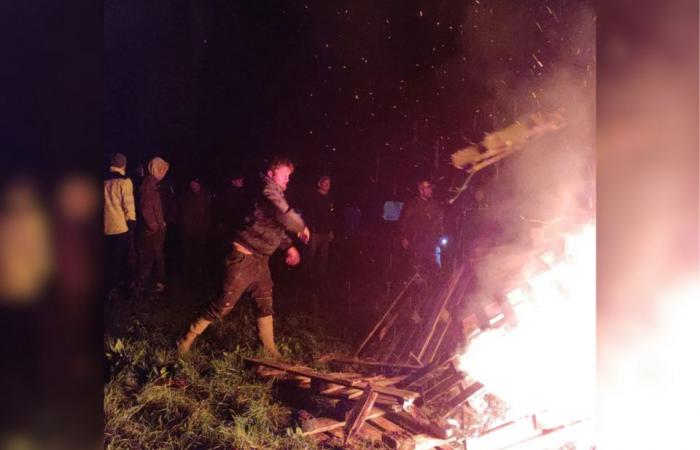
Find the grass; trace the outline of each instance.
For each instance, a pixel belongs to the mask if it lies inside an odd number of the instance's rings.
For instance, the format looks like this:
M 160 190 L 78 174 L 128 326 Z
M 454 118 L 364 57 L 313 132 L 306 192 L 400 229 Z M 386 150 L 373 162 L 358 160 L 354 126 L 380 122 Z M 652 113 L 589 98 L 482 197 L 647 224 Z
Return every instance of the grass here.
M 105 448 L 111 449 L 309 449 L 317 447 L 313 439 L 301 436 L 294 410 L 281 401 L 275 385 L 257 377 L 244 366 L 242 357 L 263 357 L 256 335 L 255 320 L 250 309 L 241 304 L 226 318 L 208 329 L 196 342 L 189 354 L 181 358 L 176 354 L 174 341 L 193 317 L 191 305 L 168 298 L 145 304 L 131 310 L 122 307 L 107 313 L 112 325 L 105 337 L 105 354 L 107 361 L 104 390 L 105 432 Z M 314 361 L 319 356 L 329 352 L 348 351 L 347 345 L 311 323 L 306 315 L 277 316 L 275 323 L 278 349 L 289 360 L 320 368 Z M 360 442 L 353 448 L 381 448 L 380 444 Z

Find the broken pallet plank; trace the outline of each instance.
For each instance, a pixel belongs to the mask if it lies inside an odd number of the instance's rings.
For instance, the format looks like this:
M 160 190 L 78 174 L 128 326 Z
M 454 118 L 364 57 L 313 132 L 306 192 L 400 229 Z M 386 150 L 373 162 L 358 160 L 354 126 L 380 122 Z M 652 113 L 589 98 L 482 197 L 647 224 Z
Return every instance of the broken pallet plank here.
M 328 361 L 330 363 L 335 363 L 353 366 L 361 366 L 373 369 L 382 370 L 382 369 L 386 370 L 395 371 L 400 373 L 413 371 L 421 368 L 423 366 L 415 365 L 383 362 L 381 361 L 371 361 L 352 358 L 335 358 Z
M 332 423 L 328 423 L 318 428 L 303 432 L 302 435 L 307 436 L 330 431 L 337 430 L 344 428 L 347 422 L 348 421 L 335 421 Z M 388 412 L 384 410 L 379 408 L 372 408 L 366 417 L 366 421 L 372 418 L 374 418 L 383 416 Z
M 355 357 L 358 357 L 379 328 L 383 325 L 387 318 L 399 301 L 407 291 L 410 286 L 417 281 L 420 277 L 416 272 L 409 281 L 403 288 L 384 314 L 376 324 L 374 328 L 370 332 L 360 345 L 355 353 Z
M 289 365 L 274 361 L 251 358 L 243 358 L 249 364 L 262 365 L 289 372 L 295 374 L 318 379 L 331 383 L 337 384 L 362 390 L 372 383 L 357 380 L 348 380 L 323 373 L 315 371 L 309 368 Z M 372 385 L 373 390 L 380 394 L 391 396 L 403 401 L 412 401 L 419 397 L 419 393 L 412 391 L 390 387 L 377 385 Z
M 441 360 L 437 360 L 408 375 L 404 380 L 396 385 L 402 388 L 407 388 L 418 383 L 427 377 L 431 376 L 433 372 L 439 369 L 443 366 L 451 363 L 457 359 L 459 355 L 456 354 Z
M 344 444 L 347 444 L 357 433 L 362 427 L 373 407 L 378 395 L 378 393 L 374 391 L 371 385 L 367 385 L 361 398 L 359 398 L 356 404 L 349 413 L 344 428 L 345 435 Z
M 417 356 L 420 361 L 423 361 L 423 357 L 427 349 L 433 338 L 437 326 L 443 313 L 446 309 L 446 307 L 455 292 L 456 288 L 460 283 L 465 266 L 461 266 L 453 275 L 446 293 L 441 302 L 439 309 L 433 311 L 430 317 L 429 323 L 432 325 L 424 339 L 421 339 L 423 343 L 419 351 Z

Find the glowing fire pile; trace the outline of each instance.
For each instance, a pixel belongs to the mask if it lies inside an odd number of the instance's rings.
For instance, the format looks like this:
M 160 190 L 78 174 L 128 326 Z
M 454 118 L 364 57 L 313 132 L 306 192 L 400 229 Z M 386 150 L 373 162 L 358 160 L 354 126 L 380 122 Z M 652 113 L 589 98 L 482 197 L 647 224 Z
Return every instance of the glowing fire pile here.
M 528 278 L 526 284 L 508 293 L 507 297 L 518 317 L 518 325 L 507 330 L 503 328 L 489 330 L 473 336 L 467 349 L 459 358 L 459 368 L 471 377 L 480 381 L 488 391 L 507 403 L 508 410 L 500 425 L 479 433 L 477 437 L 468 440 L 468 449 L 532 448 L 557 448 L 564 444 L 580 449 L 592 447 L 592 422 L 595 392 L 595 226 L 589 223 L 573 234 L 565 236 L 565 252 L 557 259 L 551 251 L 538 255 L 548 269 Z M 477 410 L 480 400 L 472 398 L 469 404 Z

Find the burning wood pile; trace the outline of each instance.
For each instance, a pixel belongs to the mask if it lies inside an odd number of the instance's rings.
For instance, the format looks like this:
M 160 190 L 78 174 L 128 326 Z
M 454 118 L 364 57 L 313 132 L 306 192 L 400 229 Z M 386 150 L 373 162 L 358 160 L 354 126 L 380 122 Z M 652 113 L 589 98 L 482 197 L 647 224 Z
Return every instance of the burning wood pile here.
M 588 417 L 552 415 L 548 409 L 538 409 L 529 403 L 516 417 L 509 413 L 512 398 L 501 398 L 499 376 L 521 390 L 538 392 L 535 379 L 527 379 L 530 385 L 518 385 L 519 366 L 498 366 L 500 359 L 519 361 L 517 355 L 509 355 L 498 346 L 491 346 L 487 356 L 480 354 L 478 342 L 489 344 L 490 340 L 509 333 L 527 344 L 529 328 L 518 324 L 513 331 L 504 310 L 510 310 L 527 318 L 528 291 L 542 305 L 548 305 L 543 295 L 567 296 L 567 287 L 557 284 L 570 279 L 563 269 L 580 273 L 581 269 L 572 265 L 571 255 L 565 255 L 566 267 L 554 263 L 550 251 L 547 255 L 550 271 L 557 275 L 547 278 L 537 274 L 529 290 L 512 290 L 504 303 L 487 305 L 486 312 L 492 329 L 482 333 L 471 326 L 475 321 L 472 316 L 458 319 L 456 312 L 464 300 L 471 277 L 465 268 L 457 269 L 445 282 L 429 287 L 417 274 L 406 284 L 350 358 L 328 355 L 321 360 L 336 372 L 329 373 L 275 361 L 248 359 L 259 375 L 294 388 L 290 402 L 296 403 L 303 434 L 313 436 L 331 446 L 349 446 L 355 439 L 377 440 L 394 449 L 499 449 L 512 448 L 557 449 L 576 441 L 581 433 L 587 433 Z M 571 248 L 579 250 L 589 244 L 578 239 Z M 545 391 L 566 392 L 570 390 L 567 384 L 563 391 L 544 385 Z M 575 293 L 579 296 L 590 293 L 574 286 Z M 530 359 L 532 363 L 546 365 L 545 360 Z M 527 353 L 522 349 L 505 341 L 518 352 Z M 499 373 L 494 377 L 482 364 Z M 561 364 L 572 366 L 562 359 Z
M 314 417 L 302 409 L 299 414 L 304 435 L 316 435 L 319 441 L 347 445 L 352 439 L 380 440 L 391 448 L 400 449 L 451 449 L 460 437 L 451 423 L 464 423 L 475 414 L 469 410 L 468 399 L 483 390 L 483 385 L 464 376 L 458 369 L 455 357 L 450 360 L 420 368 L 402 365 L 367 363 L 361 361 L 333 360 L 327 361 L 333 366 L 358 367 L 358 371 L 323 373 L 305 367 L 293 366 L 273 361 L 248 359 L 248 363 L 257 367 L 258 375 L 293 384 L 299 392 L 324 397 L 327 405 L 327 417 Z
M 461 326 L 450 311 L 459 301 L 470 279 L 462 268 L 451 275 L 446 285 L 431 290 L 417 274 L 410 279 L 360 345 L 353 358 L 327 356 L 323 361 L 340 372 L 326 373 L 274 361 L 251 359 L 246 360 L 261 376 L 294 386 L 302 397 L 313 395 L 324 397 L 328 417 L 314 417 L 304 410 L 299 413 L 304 435 L 316 435 L 320 441 L 338 441 L 345 445 L 355 438 L 382 441 L 391 448 L 404 449 L 455 448 L 469 424 L 478 424 L 477 412 L 469 403 L 469 398 L 477 398 L 484 404 L 485 386 L 461 372 L 455 342 L 462 342 Z

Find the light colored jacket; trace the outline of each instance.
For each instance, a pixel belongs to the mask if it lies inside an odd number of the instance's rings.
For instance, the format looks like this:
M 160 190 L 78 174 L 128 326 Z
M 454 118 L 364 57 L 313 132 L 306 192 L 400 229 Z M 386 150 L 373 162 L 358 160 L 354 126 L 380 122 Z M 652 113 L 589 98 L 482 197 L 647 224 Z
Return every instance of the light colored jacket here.
M 111 235 L 121 234 L 128 231 L 127 221 L 135 221 L 136 217 L 135 204 L 133 192 L 133 184 L 131 180 L 125 176 L 125 169 L 111 166 L 109 170 L 109 174 L 104 181 L 104 235 Z

